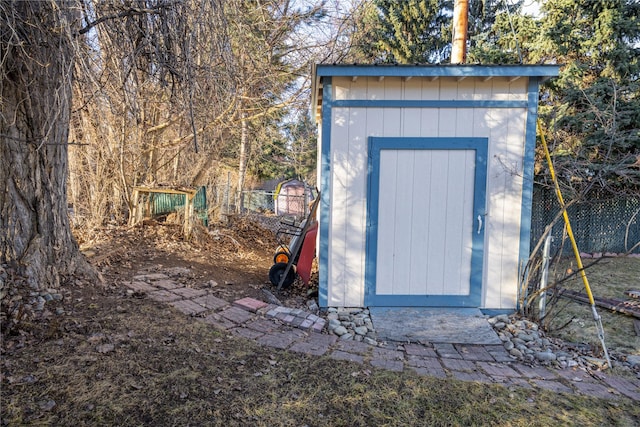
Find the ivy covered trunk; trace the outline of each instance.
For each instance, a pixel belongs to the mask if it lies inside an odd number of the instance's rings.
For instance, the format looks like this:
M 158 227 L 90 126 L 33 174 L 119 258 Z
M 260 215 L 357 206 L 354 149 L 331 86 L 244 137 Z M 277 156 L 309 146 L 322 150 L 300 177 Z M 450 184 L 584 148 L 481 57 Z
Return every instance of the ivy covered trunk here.
M 58 287 L 63 280 L 77 274 L 96 276 L 80 252 L 71 231 L 67 210 L 66 180 L 68 169 L 68 143 L 72 72 L 74 61 L 74 38 L 71 32 L 76 10 L 69 1 L 26 1 L 22 2 L 4 2 L 0 4 L 2 60 L 0 135 L 0 210 L 0 263 L 13 273 L 14 283 L 26 283 L 34 290 Z

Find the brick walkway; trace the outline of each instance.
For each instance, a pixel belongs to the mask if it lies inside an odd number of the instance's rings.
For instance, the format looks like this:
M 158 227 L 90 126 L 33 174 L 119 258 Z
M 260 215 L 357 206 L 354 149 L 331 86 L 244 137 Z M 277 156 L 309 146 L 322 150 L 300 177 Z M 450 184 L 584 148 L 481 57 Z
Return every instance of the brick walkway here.
M 421 375 L 529 388 L 540 388 L 557 392 L 586 395 L 600 398 L 613 399 L 623 396 L 640 402 L 640 380 L 630 380 L 597 372 L 590 373 L 574 369 L 557 370 L 540 366 L 532 367 L 513 361 L 501 345 L 413 344 L 407 343 L 391 347 L 376 347 L 360 342 L 339 340 L 337 336 L 321 333 L 325 325 L 325 319 L 307 311 L 269 304 L 250 298 L 243 298 L 231 303 L 211 295 L 208 291 L 182 287 L 163 273 L 134 276 L 133 281 L 125 283 L 131 292 L 141 293 L 156 301 L 169 304 L 179 311 L 209 324 L 213 327 L 256 342 L 261 345 L 290 351 L 312 356 L 327 356 L 337 360 L 346 360 L 370 367 L 400 372 L 407 370 Z

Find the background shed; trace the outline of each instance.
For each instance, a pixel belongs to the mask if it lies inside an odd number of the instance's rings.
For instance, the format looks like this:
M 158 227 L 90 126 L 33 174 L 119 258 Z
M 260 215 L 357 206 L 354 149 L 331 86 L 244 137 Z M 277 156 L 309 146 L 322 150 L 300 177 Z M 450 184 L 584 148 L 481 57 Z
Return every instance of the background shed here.
M 491 309 L 516 308 L 519 266 L 528 259 L 529 249 L 535 139 L 539 86 L 543 79 L 558 75 L 559 66 L 482 66 L 322 65 L 314 67 L 313 109 L 319 128 L 319 157 L 318 180 L 321 192 L 319 246 L 319 301 L 322 306 L 426 306 L 475 307 Z
M 296 179 L 291 179 L 279 183 L 274 194 L 274 212 L 278 215 L 288 215 L 301 218 L 306 216 L 308 212 L 308 205 L 312 198 L 312 191 L 308 184 Z

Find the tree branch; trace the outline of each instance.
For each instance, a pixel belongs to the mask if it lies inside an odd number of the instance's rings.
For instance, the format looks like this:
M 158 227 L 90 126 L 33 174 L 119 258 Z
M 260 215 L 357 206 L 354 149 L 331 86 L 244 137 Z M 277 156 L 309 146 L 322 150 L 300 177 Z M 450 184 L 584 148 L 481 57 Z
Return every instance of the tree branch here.
M 146 14 L 158 14 L 160 10 L 168 5 L 159 5 L 154 7 L 141 9 L 132 7 L 124 11 L 117 14 L 105 16 L 99 18 L 94 21 L 89 23 L 84 27 L 79 30 L 76 35 L 81 35 L 86 33 L 96 26 L 106 21 L 108 21 L 121 18 Z

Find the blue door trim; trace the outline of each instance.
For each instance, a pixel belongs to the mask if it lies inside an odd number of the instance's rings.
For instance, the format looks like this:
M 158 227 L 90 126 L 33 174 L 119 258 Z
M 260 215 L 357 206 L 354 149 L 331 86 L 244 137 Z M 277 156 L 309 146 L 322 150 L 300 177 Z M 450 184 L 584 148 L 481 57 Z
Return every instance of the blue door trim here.
M 380 152 L 385 149 L 392 150 L 475 150 L 475 167 L 473 213 L 474 220 L 479 214 L 484 220 L 486 205 L 487 158 L 488 138 L 434 138 L 412 137 L 369 137 L 367 217 L 365 279 L 365 306 L 432 306 L 481 307 L 483 273 L 484 233 L 485 226 L 481 228 L 479 233 L 473 232 L 472 245 L 470 287 L 469 295 L 375 295 L 377 255 L 378 211 L 380 184 Z
M 357 108 L 527 108 L 529 100 L 421 100 L 389 99 L 379 100 L 357 99 L 349 99 L 347 100 L 332 100 L 332 106 L 338 108 L 354 107 Z

